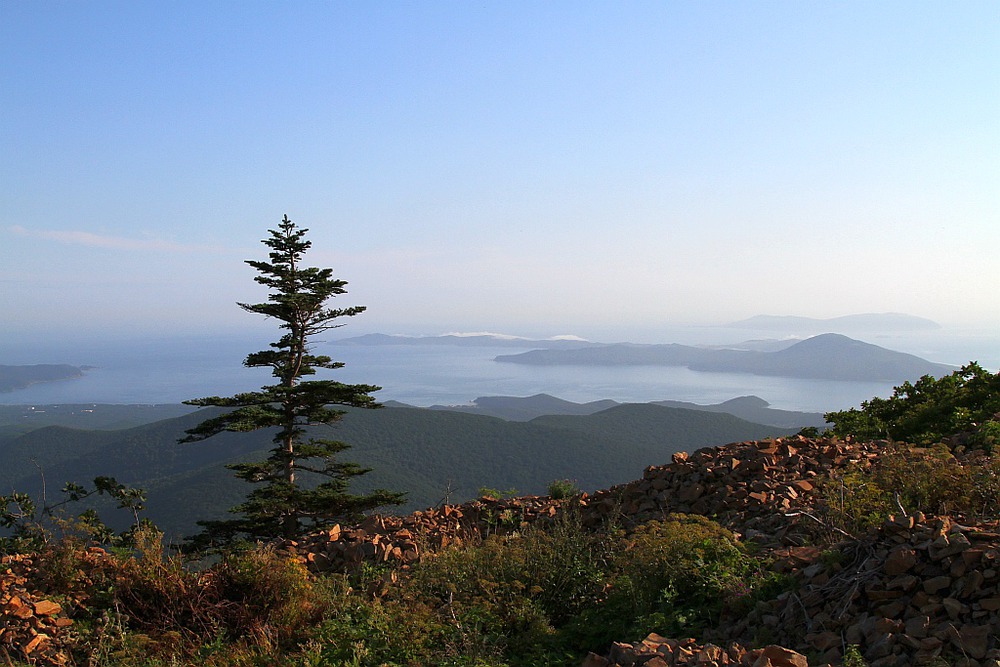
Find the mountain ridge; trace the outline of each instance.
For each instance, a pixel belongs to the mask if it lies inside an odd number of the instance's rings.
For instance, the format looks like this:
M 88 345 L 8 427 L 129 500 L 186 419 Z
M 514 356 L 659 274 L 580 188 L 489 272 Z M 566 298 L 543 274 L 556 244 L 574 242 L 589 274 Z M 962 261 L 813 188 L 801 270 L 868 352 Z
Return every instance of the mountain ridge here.
M 588 415 L 619 405 L 630 404 L 607 399 L 582 403 L 573 402 L 544 393 L 526 397 L 498 396 L 477 397 L 470 405 L 431 405 L 427 409 L 452 411 L 493 416 L 514 421 L 527 421 L 546 415 Z M 752 395 L 732 398 L 721 403 L 704 405 L 690 402 L 667 400 L 649 401 L 645 403 L 662 406 L 731 414 L 751 422 L 784 428 L 800 428 L 809 426 L 824 427 L 826 423 L 822 413 L 773 409 L 765 399 Z M 394 402 L 391 406 L 414 407 Z
M 374 470 L 351 485 L 361 492 L 382 486 L 411 493 L 403 512 L 434 505 L 447 496 L 458 501 L 475 497 L 480 487 L 515 488 L 524 493 L 541 493 L 554 479 L 571 479 L 584 489 L 604 488 L 631 479 L 644 467 L 679 451 L 729 441 L 791 434 L 794 430 L 757 424 L 728 415 L 654 405 L 635 407 L 623 405 L 590 415 L 519 423 L 489 416 L 417 408 L 351 409 L 339 425 L 312 429 L 316 436 L 343 441 L 351 445 L 344 458 Z M 270 448 L 272 433 L 263 430 L 244 434 L 222 433 L 208 443 L 176 444 L 185 431 L 216 412 L 206 409 L 141 426 L 115 431 L 71 429 L 64 426 L 50 426 L 19 434 L 0 430 L 0 453 L 8 463 L 0 472 L 0 487 L 36 494 L 45 486 L 59 489 L 66 481 L 85 482 L 101 474 L 115 477 L 121 482 L 148 490 L 150 518 L 172 535 L 192 533 L 195 519 L 220 519 L 249 492 L 249 485 L 233 476 L 224 465 L 259 458 Z M 586 420 L 586 424 L 574 424 L 573 419 Z
M 536 365 L 648 365 L 685 366 L 695 371 L 736 373 L 797 378 L 901 383 L 908 380 L 915 380 L 924 375 L 942 376 L 954 370 L 952 366 L 932 362 L 910 354 L 891 350 L 835 333 L 824 333 L 798 342 L 773 352 L 724 348 L 703 348 L 678 344 L 610 344 L 571 350 L 534 350 L 518 354 L 495 356 L 497 362 Z

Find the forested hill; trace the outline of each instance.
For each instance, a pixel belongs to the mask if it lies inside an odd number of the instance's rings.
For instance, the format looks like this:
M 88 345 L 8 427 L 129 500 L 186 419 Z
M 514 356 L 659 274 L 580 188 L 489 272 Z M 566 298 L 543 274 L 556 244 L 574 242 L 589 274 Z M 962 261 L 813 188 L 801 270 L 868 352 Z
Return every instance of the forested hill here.
M 469 405 L 434 405 L 428 409 L 457 411 L 472 414 L 487 415 L 515 421 L 526 421 L 545 415 L 590 415 L 622 404 L 609 399 L 584 403 L 576 403 L 545 394 L 538 394 L 530 397 L 495 396 L 478 397 Z M 754 423 L 796 429 L 809 426 L 821 428 L 826 426 L 824 415 L 819 413 L 783 410 L 771 408 L 769 403 L 760 397 L 751 395 L 738 397 L 716 404 L 702 405 L 689 402 L 668 400 L 650 402 L 655 405 L 730 414 Z
M 375 469 L 360 480 L 359 489 L 382 487 L 409 493 L 408 502 L 400 511 L 425 508 L 448 498 L 453 502 L 474 498 L 482 486 L 523 493 L 543 493 L 552 480 L 569 479 L 585 490 L 604 488 L 636 478 L 646 466 L 665 462 L 675 451 L 688 451 L 715 444 L 787 434 L 793 430 L 755 424 L 730 415 L 646 404 L 617 406 L 591 415 L 542 417 L 528 422 L 513 422 L 491 417 L 416 408 L 352 410 L 338 426 L 317 429 L 317 434 L 352 444 L 344 457 Z M 122 482 L 149 490 L 148 516 L 173 535 L 193 532 L 195 520 L 222 518 L 228 508 L 238 503 L 249 489 L 223 466 L 228 463 L 261 458 L 270 444 L 269 433 L 222 434 L 207 442 L 179 445 L 176 440 L 211 412 L 205 410 L 121 431 L 102 431 L 50 426 L 24 433 L 10 429 L 0 432 L 0 453 L 7 463 L 0 472 L 0 488 L 40 493 L 43 476 L 50 497 L 67 481 L 88 482 L 97 475 L 112 475 Z

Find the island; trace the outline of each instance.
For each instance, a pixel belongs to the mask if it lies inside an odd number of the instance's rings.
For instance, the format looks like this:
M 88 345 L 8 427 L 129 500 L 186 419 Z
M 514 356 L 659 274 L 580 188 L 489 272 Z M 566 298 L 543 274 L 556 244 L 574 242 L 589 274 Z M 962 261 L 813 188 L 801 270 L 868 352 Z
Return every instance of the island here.
M 925 375 L 940 377 L 954 371 L 954 367 L 925 360 L 914 355 L 890 350 L 838 334 L 826 333 L 809 338 L 774 352 L 765 352 L 743 349 L 709 348 L 675 344 L 610 344 L 571 350 L 538 349 L 520 354 L 495 356 L 496 362 L 542 365 L 632 366 L 640 365 L 684 366 L 694 371 L 732 373 L 811 379 L 879 382 L 913 381 Z
M 34 365 L 0 365 L 0 392 L 10 392 L 22 389 L 38 383 L 78 378 L 83 376 L 83 368 L 65 364 L 38 364 Z

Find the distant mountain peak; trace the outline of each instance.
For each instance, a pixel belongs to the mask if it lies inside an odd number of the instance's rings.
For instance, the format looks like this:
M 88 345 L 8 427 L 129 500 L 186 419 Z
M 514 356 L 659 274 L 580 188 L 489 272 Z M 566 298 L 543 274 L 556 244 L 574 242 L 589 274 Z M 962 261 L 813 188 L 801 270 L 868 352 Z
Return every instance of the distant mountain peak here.
M 762 409 L 770 406 L 770 402 L 754 395 L 735 397 L 725 401 L 718 405 L 730 408 L 740 407 L 747 408 L 757 408 Z

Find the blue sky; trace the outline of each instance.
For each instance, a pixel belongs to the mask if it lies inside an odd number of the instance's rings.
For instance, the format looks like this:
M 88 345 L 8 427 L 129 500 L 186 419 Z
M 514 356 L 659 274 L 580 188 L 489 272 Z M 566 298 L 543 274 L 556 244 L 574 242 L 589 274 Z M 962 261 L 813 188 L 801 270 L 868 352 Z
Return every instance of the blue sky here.
M 0 334 L 218 331 L 257 325 L 233 303 L 263 298 L 242 260 L 265 256 L 259 241 L 285 214 L 311 230 L 313 264 L 332 267 L 351 284 L 342 305 L 368 305 L 349 330 L 419 333 L 482 329 L 529 335 L 575 334 L 606 339 L 642 338 L 670 324 L 719 323 L 764 313 L 830 317 L 859 312 L 907 312 L 954 325 L 1000 326 L 1000 3 L 990 2 L 353 2 L 0 2 Z

